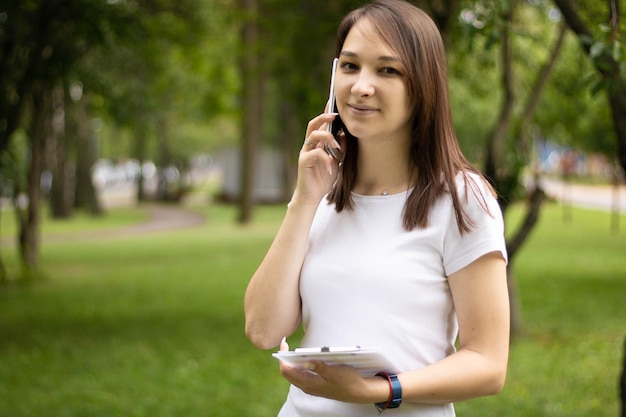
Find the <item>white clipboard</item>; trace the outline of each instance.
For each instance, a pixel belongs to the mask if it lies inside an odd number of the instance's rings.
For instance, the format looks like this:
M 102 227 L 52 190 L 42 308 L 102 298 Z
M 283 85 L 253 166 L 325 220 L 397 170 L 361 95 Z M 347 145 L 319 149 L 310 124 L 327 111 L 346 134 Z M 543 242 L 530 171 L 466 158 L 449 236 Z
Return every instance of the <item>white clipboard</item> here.
M 381 371 L 392 372 L 397 371 L 389 359 L 385 356 L 380 348 L 374 347 L 365 348 L 357 347 L 323 347 L 321 348 L 298 348 L 293 351 L 279 351 L 272 354 L 272 356 L 293 366 L 304 368 L 307 363 L 312 360 L 319 360 L 331 365 L 346 365 L 356 368 L 364 376 L 372 376 Z

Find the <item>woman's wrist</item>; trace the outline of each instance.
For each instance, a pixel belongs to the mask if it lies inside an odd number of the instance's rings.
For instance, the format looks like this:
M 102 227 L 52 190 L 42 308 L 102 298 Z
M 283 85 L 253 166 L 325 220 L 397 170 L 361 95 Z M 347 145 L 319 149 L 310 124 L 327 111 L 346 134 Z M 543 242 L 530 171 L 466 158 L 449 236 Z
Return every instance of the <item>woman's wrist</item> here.
M 291 200 L 289 204 L 290 208 L 293 205 L 314 207 L 316 211 L 319 205 L 319 204 L 326 194 L 322 193 L 319 193 L 308 190 L 304 187 L 297 186 L 292 195 Z M 304 190 L 301 188 L 305 188 Z
M 372 403 L 387 402 L 390 397 L 390 391 L 388 382 L 384 379 L 376 376 L 371 376 L 373 377 L 367 378 L 368 385 L 367 383 L 368 389 L 362 393 L 365 393 L 362 403 Z

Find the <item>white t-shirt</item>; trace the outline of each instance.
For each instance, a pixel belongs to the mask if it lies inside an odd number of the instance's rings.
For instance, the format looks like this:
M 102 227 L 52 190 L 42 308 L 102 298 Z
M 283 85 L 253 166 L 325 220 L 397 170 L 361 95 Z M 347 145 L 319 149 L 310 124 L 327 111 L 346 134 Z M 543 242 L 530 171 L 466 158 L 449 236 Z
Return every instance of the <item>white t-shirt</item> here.
M 486 213 L 470 187 L 465 200 L 465 183 L 460 175 L 457 182 L 462 203 L 476 227 L 469 233 L 460 234 L 449 194 L 440 199 L 430 211 L 428 228 L 405 231 L 402 225 L 402 213 L 407 197 L 406 193 L 382 196 L 353 195 L 355 210 L 338 212 L 325 199 L 321 202 L 312 225 L 306 257 L 301 271 L 300 292 L 302 299 L 302 317 L 305 334 L 301 343 L 303 347 L 344 346 L 381 347 L 400 372 L 420 368 L 436 362 L 453 353 L 458 327 L 447 277 L 488 252 L 499 251 L 506 260 L 502 216 L 496 200 L 477 177 L 473 176 L 488 205 L 490 214 Z M 365 417 L 379 415 L 372 404 L 351 404 L 311 396 L 293 386 L 278 417 Z M 419 405 L 405 402 L 398 408 L 385 411 L 385 415 L 430 417 L 454 416 L 453 405 Z

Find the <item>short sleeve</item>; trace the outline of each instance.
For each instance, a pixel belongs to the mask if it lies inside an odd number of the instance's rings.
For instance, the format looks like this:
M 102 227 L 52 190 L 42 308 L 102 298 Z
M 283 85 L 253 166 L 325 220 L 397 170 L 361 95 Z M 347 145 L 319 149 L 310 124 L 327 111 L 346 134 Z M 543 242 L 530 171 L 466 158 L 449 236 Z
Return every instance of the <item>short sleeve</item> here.
M 444 237 L 443 254 L 443 263 L 446 275 L 448 276 L 458 271 L 487 253 L 500 252 L 505 261 L 508 261 L 504 233 L 504 225 L 501 211 L 496 199 L 482 178 L 474 174 L 467 174 L 467 181 L 460 174 L 457 183 L 458 193 L 461 203 L 473 226 L 470 231 L 461 234 L 457 225 L 455 213 L 451 207 L 448 226 Z

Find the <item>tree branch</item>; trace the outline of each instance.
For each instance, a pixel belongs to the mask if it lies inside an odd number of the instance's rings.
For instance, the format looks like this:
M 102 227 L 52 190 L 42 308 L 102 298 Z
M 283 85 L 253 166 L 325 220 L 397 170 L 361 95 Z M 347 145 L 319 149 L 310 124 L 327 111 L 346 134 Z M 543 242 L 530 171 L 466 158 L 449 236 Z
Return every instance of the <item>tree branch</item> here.
M 529 197 L 528 204 L 528 209 L 524 218 L 524 220 L 514 237 L 507 241 L 507 251 L 509 259 L 513 259 L 517 252 L 530 234 L 538 220 L 540 212 L 541 206 L 546 197 L 544 190 L 540 186 L 538 179 L 535 179 L 535 186 Z
M 578 14 L 572 1 L 570 0 L 554 0 L 555 5 L 556 4 L 568 25 L 581 41 L 582 46 L 589 55 L 591 44 L 588 40 L 591 40 L 593 37 L 592 33 L 588 26 L 583 21 Z
M 532 121 L 544 89 L 557 62 L 561 52 L 567 30 L 567 26 L 565 23 L 560 26 L 558 35 L 547 62 L 544 65 L 534 84 L 529 97 L 526 102 L 522 113 L 519 132 L 517 142 L 520 148 L 523 152 L 528 153 L 529 145 L 527 138 L 528 127 Z
M 501 105 L 498 119 L 495 126 L 488 139 L 487 152 L 484 171 L 486 176 L 493 182 L 496 189 L 500 190 L 499 166 L 503 159 L 502 154 L 503 142 L 510 127 L 515 100 L 514 84 L 512 44 L 510 33 L 511 27 L 513 20 L 513 1 L 503 16 L 503 24 L 501 32 L 501 56 L 502 64 L 501 83 L 504 94 L 503 101 Z

